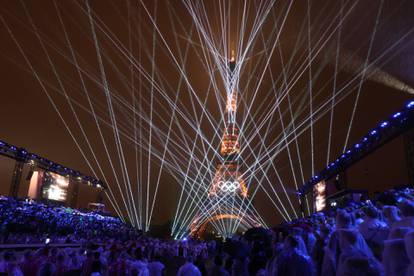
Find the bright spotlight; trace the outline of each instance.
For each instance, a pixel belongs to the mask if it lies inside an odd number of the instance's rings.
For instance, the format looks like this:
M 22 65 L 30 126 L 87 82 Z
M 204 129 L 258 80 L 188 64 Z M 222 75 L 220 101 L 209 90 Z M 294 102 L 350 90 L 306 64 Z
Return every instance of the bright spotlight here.
M 401 116 L 401 112 L 398 112 L 394 114 L 393 117 L 393 118 L 397 118 Z
M 410 101 L 406 106 L 407 108 L 411 108 L 414 107 L 414 101 Z

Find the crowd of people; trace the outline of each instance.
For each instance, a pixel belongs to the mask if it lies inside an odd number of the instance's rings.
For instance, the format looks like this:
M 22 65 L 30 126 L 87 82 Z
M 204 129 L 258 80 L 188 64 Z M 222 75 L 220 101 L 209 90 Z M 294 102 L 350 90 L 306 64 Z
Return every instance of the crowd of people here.
M 356 202 L 350 201 L 343 208 L 331 209 L 325 212 L 316 213 L 306 218 L 293 221 L 280 226 L 275 230 L 280 238 L 279 241 L 294 239 L 295 249 L 289 256 L 275 254 L 276 273 L 268 275 L 397 275 L 405 276 L 414 275 L 414 190 L 409 188 L 397 190 L 390 190 L 380 194 L 373 200 Z M 300 257 L 296 255 L 302 255 L 304 266 L 293 265 L 299 262 L 294 259 Z M 296 271 L 300 268 L 301 272 Z
M 111 216 L 104 216 L 98 213 L 90 212 L 82 212 L 78 210 L 57 205 L 46 204 L 27 199 L 25 200 L 20 200 L 4 197 L 0 197 L 0 244 L 24 244 L 42 243 L 47 240 L 54 243 L 83 243 L 92 240 L 99 242 L 104 241 L 109 238 L 121 236 L 127 239 L 135 235 L 135 231 L 130 227 L 119 219 Z
M 44 204 L 8 199 L 0 200 L 1 243 L 33 243 L 46 238 L 63 243 L 61 247 L 45 245 L 36 249 L 16 250 L 2 250 L 0 262 L 0 274 L 7 275 L 189 275 L 329 275 L 399 275 L 403 276 L 414 275 L 414 189 L 406 188 L 398 190 L 390 190 L 378 195 L 371 201 L 347 202 L 346 206 L 337 207 L 302 218 L 282 224 L 270 230 L 260 229 L 251 229 L 241 236 L 236 236 L 224 242 L 219 241 L 179 240 L 161 240 L 137 234 L 132 228 L 117 219 L 96 214 L 89 214 L 62 207 L 50 207 Z M 64 246 L 70 242 L 78 242 L 83 245 L 77 247 Z

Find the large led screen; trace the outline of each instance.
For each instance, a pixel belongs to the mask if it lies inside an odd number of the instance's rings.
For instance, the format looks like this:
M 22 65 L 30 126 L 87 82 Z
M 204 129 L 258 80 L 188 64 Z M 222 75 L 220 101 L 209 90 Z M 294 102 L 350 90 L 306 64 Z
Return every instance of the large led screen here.
M 43 183 L 42 192 L 42 197 L 45 199 L 63 202 L 66 201 L 67 197 L 69 182 L 69 178 L 54 173 L 48 172 L 45 175 Z

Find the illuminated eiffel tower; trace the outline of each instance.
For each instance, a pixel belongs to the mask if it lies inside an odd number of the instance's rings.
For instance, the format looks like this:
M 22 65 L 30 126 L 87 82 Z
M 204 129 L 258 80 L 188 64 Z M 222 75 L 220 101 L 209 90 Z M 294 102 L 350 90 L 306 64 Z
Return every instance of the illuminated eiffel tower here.
M 240 154 L 240 148 L 239 131 L 236 120 L 237 111 L 238 95 L 235 75 L 236 63 L 234 50 L 228 66 L 228 74 L 229 78 L 228 83 L 229 90 L 227 94 L 223 134 L 220 146 L 220 152 L 221 160 L 217 163 L 216 170 L 208 195 L 208 204 L 206 204 L 206 212 L 200 213 L 195 217 L 191 225 L 191 235 L 201 235 L 208 223 L 216 222 L 217 227 L 221 229 L 221 233 L 224 238 L 231 237 L 236 230 L 238 223 L 247 228 L 261 226 L 257 219 L 246 206 L 248 203 L 248 188 L 243 178 L 240 168 L 239 160 Z

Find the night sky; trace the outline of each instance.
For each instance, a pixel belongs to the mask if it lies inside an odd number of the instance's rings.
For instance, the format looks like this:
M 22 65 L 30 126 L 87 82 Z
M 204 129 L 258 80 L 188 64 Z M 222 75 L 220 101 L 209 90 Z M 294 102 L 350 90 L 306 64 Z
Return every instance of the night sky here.
M 125 185 L 113 131 L 113 124 L 105 92 L 105 81 L 110 91 L 132 192 L 138 198 L 137 179 L 144 181 L 144 196 L 148 182 L 151 199 L 155 192 L 158 175 L 161 171 L 152 224 L 161 224 L 173 218 L 181 190 L 172 155 L 180 162 L 177 170 L 185 170 L 194 143 L 194 155 L 201 161 L 204 157 L 203 144 L 191 124 L 198 127 L 212 147 L 219 148 L 221 128 L 219 103 L 224 108 L 224 93 L 218 98 L 214 91 L 224 90 L 212 53 L 201 48 L 206 44 L 186 6 L 180 1 L 133 1 L 127 0 L 89 1 L 90 7 L 105 73 L 104 83 L 85 1 L 24 1 L 2 0 L 0 11 L 0 74 L 2 83 L 0 105 L 0 139 L 16 145 L 87 174 L 94 175 L 74 141 L 78 143 L 100 179 L 102 174 L 93 158 L 94 153 L 120 205 L 122 199 L 85 92 L 87 90 L 106 142 L 106 148 L 125 194 Z M 363 82 L 347 146 L 353 144 L 383 119 L 402 107 L 412 96 L 408 91 L 414 84 L 414 3 L 410 1 L 321 1 L 310 1 L 310 28 L 307 27 L 308 13 L 306 1 L 277 1 L 270 9 L 248 53 L 240 75 L 239 123 L 247 117 L 240 146 L 246 147 L 246 138 L 253 134 L 267 114 L 276 114 L 267 121 L 270 131 L 261 130 L 249 143 L 252 148 L 260 144 L 260 136 L 266 146 L 283 139 L 283 126 L 291 123 L 289 100 L 294 113 L 298 112 L 296 124 L 309 117 L 309 73 L 312 77 L 313 106 L 315 110 L 332 96 L 335 75 L 337 89 L 343 87 L 357 76 L 352 89 L 348 89 L 335 108 L 330 159 L 336 158 L 342 151 L 358 90 L 360 71 L 364 64 L 375 63 L 367 72 Z M 210 24 L 209 38 L 223 57 L 234 47 L 239 54 L 243 50 L 262 6 L 273 1 L 224 1 L 229 12 L 225 20 L 228 24 L 223 32 L 218 1 L 204 1 L 204 5 L 189 1 L 194 6 L 201 22 Z M 352 167 L 347 174 L 350 187 L 368 190 L 372 192 L 408 182 L 403 140 L 401 136 Z M 305 180 L 312 176 L 310 133 L 308 128 L 297 140 L 300 151 L 300 163 L 294 141 L 289 146 L 292 156 L 293 170 L 286 149 L 275 156 L 271 167 L 266 174 L 269 180 L 261 183 L 266 190 L 273 188 L 281 196 L 283 204 L 287 204 L 276 170 L 290 198 L 295 200 L 292 170 L 301 185 L 300 168 L 301 163 Z M 329 130 L 329 107 L 327 113 L 314 123 L 314 167 L 317 172 L 326 165 Z M 270 225 L 282 220 L 262 188 L 254 198 L 255 206 Z M 150 124 L 141 120 L 152 118 L 152 150 L 162 155 L 175 100 L 177 112 L 172 122 L 169 152 L 162 170 L 160 160 L 148 154 L 148 140 L 150 136 Z M 14 162 L 0 156 L 0 195 L 8 193 Z M 91 187 L 81 187 L 79 205 L 83 208 L 96 197 Z M 284 99 L 277 103 L 277 99 L 284 88 L 283 76 L 289 83 L 297 78 Z M 252 149 L 245 149 L 243 170 L 255 161 Z M 69 133 L 36 76 L 40 79 L 71 132 Z M 244 31 L 241 31 L 243 3 L 248 7 Z M 306 68 L 309 49 L 310 43 L 312 50 L 311 72 Z M 215 120 L 213 124 L 202 115 L 203 108 Z M 72 54 L 76 57 L 84 83 L 80 78 Z M 206 156 L 214 167 L 214 154 L 210 151 Z M 197 170 L 197 162 L 191 162 L 190 171 Z M 212 74 L 208 73 L 206 60 L 211 62 Z M 82 130 L 87 134 L 91 149 L 83 137 Z M 180 73 L 174 59 L 185 69 Z M 344 19 L 339 32 L 338 26 L 342 13 Z M 21 190 L 22 195 L 27 187 L 26 181 Z M 65 94 L 71 99 L 72 111 Z M 252 180 L 252 189 L 259 184 Z M 146 78 L 157 84 L 155 88 Z M 105 204 L 113 211 L 106 198 Z M 155 17 L 157 31 L 152 22 Z M 259 179 L 264 172 L 257 172 Z M 42 48 L 40 37 L 47 52 Z M 237 46 L 243 36 L 244 42 Z M 30 66 L 21 51 L 27 56 Z M 267 63 L 267 70 L 261 75 Z M 304 74 L 298 75 L 304 67 Z

